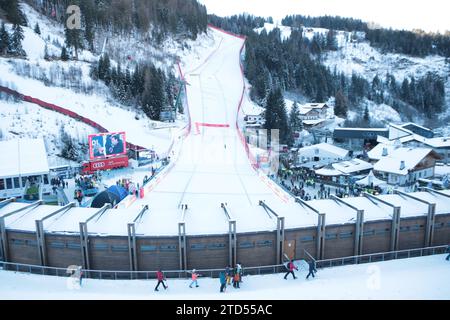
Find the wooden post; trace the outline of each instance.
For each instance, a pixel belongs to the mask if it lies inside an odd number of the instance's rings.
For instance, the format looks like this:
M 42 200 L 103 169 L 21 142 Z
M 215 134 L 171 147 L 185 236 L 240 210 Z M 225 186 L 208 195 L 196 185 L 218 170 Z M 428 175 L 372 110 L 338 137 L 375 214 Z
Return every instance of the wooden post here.
M 237 261 L 236 252 L 237 243 L 236 230 L 236 221 L 234 220 L 230 220 L 229 223 L 229 258 L 230 266 L 232 266 L 236 265 Z
M 45 237 L 42 220 L 36 220 L 35 222 L 36 226 L 36 230 L 37 248 L 41 266 L 46 266 L 47 264 L 46 254 L 45 241 L 44 237 Z
M 186 270 L 187 268 L 187 263 L 186 242 L 186 235 L 185 222 L 180 222 L 178 223 L 179 243 L 179 266 L 180 270 Z
M 392 220 L 391 231 L 391 236 L 390 251 L 397 251 L 398 249 L 399 242 L 400 222 L 400 212 L 401 208 L 399 207 L 394 207 Z
M 355 240 L 354 251 L 354 255 L 362 255 L 363 253 L 363 243 L 364 223 L 364 210 L 358 210 L 357 213 L 357 218 L 355 230 Z
M 316 252 L 317 260 L 321 260 L 324 259 L 325 237 L 325 214 L 321 213 L 319 214 L 318 215 L 317 236 L 316 242 L 317 246 Z
M 282 259 L 284 252 L 284 243 L 285 235 L 284 230 L 285 218 L 283 217 L 277 217 L 277 251 L 276 264 L 280 264 L 282 263 Z
M 130 271 L 138 271 L 138 265 L 137 258 L 136 245 L 135 224 L 136 223 L 128 223 L 127 227 L 128 231 L 128 239 L 129 253 L 130 267 Z

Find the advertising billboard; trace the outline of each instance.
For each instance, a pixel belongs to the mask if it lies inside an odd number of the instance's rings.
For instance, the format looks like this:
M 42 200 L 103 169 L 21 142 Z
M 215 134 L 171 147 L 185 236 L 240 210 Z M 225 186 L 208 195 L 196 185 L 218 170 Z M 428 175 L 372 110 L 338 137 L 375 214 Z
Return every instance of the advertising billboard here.
M 88 136 L 89 140 L 89 154 L 91 160 L 96 159 L 109 157 L 119 155 L 126 154 L 126 143 L 125 132 L 115 132 L 113 133 L 102 133 L 90 135 Z

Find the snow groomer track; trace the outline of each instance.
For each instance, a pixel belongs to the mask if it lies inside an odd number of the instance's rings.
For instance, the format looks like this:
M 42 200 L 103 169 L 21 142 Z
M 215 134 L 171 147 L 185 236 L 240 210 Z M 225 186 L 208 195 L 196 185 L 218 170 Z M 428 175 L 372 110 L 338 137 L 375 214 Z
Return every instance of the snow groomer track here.
M 190 122 L 174 141 L 170 163 L 151 184 L 146 186 L 145 197 L 132 202 L 127 208 L 117 209 L 106 208 L 96 209 L 48 206 L 37 203 L 29 205 L 5 201 L 0 207 L 1 259 L 5 261 L 63 267 L 76 264 L 88 269 L 113 270 L 154 270 L 161 268 L 167 270 L 213 268 L 220 268 L 238 261 L 245 266 L 277 265 L 285 254 L 292 258 L 302 259 L 306 251 L 317 259 L 322 259 L 446 244 L 450 242 L 450 192 L 423 191 L 415 193 L 328 200 L 316 200 L 305 203 L 297 201 L 261 173 L 258 169 L 241 132 L 245 104 L 251 103 L 247 97 L 240 58 L 246 39 L 222 31 L 210 26 L 209 31 L 221 39 L 206 60 L 198 66 L 183 66 Z

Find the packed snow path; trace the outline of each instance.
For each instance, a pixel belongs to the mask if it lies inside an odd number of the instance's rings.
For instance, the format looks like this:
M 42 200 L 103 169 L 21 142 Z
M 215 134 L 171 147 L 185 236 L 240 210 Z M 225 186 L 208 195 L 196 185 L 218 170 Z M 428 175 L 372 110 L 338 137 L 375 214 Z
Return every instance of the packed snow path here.
M 84 279 L 82 289 L 68 285 L 69 278 L 26 274 L 9 271 L 0 271 L 0 299 L 160 299 L 193 300 L 198 301 L 220 299 L 240 300 L 251 299 L 271 300 L 275 299 L 292 300 L 317 299 L 450 299 L 450 261 L 445 261 L 445 255 L 431 256 L 366 264 L 320 269 L 314 279 L 305 280 L 307 270 L 296 272 L 297 279 L 293 280 L 290 275 L 287 281 L 283 279 L 284 274 L 278 274 L 258 276 L 244 276 L 240 289 L 235 289 L 231 286 L 227 287 L 226 293 L 219 293 L 219 279 L 199 278 L 199 288 L 189 289 L 190 279 L 168 279 L 169 290 L 165 290 L 160 286 L 159 292 L 153 291 L 157 280 L 100 280 Z
M 227 203 L 232 215 L 237 221 L 237 231 L 272 230 L 276 228 L 276 219 L 270 218 L 259 205 L 259 200 L 265 200 L 269 205 L 284 211 L 290 207 L 301 208 L 285 195 L 284 199 L 274 192 L 275 185 L 270 187 L 263 183 L 257 172 L 252 168 L 236 128 L 236 122 L 242 123 L 242 114 L 238 114 L 238 107 L 242 95 L 243 79 L 239 63 L 240 53 L 244 40 L 209 28 L 209 31 L 221 38 L 209 57 L 199 66 L 185 66 L 187 87 L 187 97 L 192 127 L 191 133 L 187 136 L 171 171 L 145 198 L 135 202 L 132 207 L 136 208 L 148 203 L 150 211 L 150 217 L 137 226 L 137 233 L 177 234 L 177 223 L 180 219 L 180 205 L 188 204 L 188 211 L 186 215 L 186 230 L 188 234 L 223 233 L 228 231 L 227 221 L 220 203 Z M 292 223 L 300 223 L 299 219 L 286 219 Z M 317 219 L 302 221 L 313 224 Z M 251 103 L 247 98 L 243 103 Z

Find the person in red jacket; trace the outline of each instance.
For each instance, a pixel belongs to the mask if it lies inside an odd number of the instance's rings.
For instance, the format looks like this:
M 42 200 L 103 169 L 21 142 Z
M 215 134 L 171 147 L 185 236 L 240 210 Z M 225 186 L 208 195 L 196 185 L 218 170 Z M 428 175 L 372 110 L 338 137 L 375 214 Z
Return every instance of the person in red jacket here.
M 191 280 L 192 280 L 190 285 L 189 286 L 191 289 L 192 287 L 192 286 L 194 283 L 196 287 L 199 287 L 197 278 L 201 275 L 196 272 L 196 269 L 193 269 L 191 273 Z
M 166 288 L 167 290 L 167 287 L 164 282 L 165 278 L 165 277 L 162 271 L 160 270 L 162 269 L 159 269 L 156 274 L 158 282 L 156 288 L 155 286 L 155 291 L 159 291 L 158 288 L 160 284 L 162 284 L 165 290 Z
M 296 279 L 296 277 L 294 273 L 294 269 L 298 271 L 298 268 L 295 266 L 294 261 L 293 259 L 288 262 L 287 267 L 289 271 L 285 274 L 284 279 L 287 280 L 287 276 L 290 274 L 292 274 L 294 279 Z

